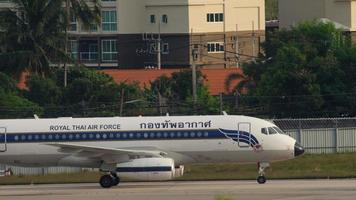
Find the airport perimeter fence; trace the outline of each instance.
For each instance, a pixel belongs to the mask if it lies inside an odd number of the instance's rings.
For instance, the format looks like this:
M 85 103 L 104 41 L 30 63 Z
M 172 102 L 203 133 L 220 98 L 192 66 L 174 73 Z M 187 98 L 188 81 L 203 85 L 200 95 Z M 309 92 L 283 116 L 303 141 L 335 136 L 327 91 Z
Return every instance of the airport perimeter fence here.
M 294 138 L 305 148 L 307 153 L 316 154 L 337 153 L 352 152 L 356 152 L 356 118 L 319 118 L 317 119 L 313 118 L 311 119 L 278 119 L 272 120 L 273 122 L 288 134 Z
M 289 135 L 294 138 L 305 147 L 307 153 L 316 154 L 341 153 L 344 152 L 356 152 L 356 118 L 312 118 L 308 119 L 273 119 L 272 121 Z M 0 170 L 11 169 L 14 175 L 40 175 L 58 173 L 73 173 L 82 171 L 81 168 L 58 167 L 40 168 L 28 168 L 0 165 Z

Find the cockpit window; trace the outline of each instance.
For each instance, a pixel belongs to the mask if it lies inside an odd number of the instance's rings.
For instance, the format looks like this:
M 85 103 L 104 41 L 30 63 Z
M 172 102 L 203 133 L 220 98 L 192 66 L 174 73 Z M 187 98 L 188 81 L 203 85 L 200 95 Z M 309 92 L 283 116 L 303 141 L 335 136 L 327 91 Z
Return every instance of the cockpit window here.
M 276 126 L 274 127 L 273 127 L 278 133 L 283 134 L 285 133 L 278 127 Z
M 268 135 L 268 131 L 267 128 L 262 128 L 261 131 L 262 134 Z
M 261 128 L 261 133 L 267 135 L 278 134 L 282 134 L 284 133 L 281 129 L 276 126 L 273 127 Z
M 270 128 L 269 126 L 268 131 L 270 135 L 273 134 L 277 134 L 278 132 L 274 129 L 271 127 Z

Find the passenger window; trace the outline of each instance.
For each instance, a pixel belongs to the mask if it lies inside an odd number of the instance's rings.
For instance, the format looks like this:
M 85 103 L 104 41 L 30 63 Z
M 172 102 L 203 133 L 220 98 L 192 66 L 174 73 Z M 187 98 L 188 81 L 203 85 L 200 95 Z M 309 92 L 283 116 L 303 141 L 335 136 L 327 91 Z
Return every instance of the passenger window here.
M 268 130 L 269 134 L 277 134 L 277 131 L 275 130 L 271 127 L 269 127 Z
M 268 135 L 268 133 L 267 128 L 262 128 L 261 131 L 262 134 Z

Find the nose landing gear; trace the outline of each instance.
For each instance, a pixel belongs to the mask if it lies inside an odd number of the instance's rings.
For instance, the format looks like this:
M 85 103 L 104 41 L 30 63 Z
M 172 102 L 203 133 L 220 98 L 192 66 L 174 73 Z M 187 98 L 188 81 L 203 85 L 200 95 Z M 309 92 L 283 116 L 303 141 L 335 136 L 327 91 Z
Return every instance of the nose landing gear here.
M 269 167 L 270 165 L 269 163 L 265 162 L 260 162 L 257 164 L 258 168 L 258 172 L 259 176 L 257 177 L 257 181 L 259 184 L 263 184 L 266 183 L 267 180 L 265 176 L 265 169 Z

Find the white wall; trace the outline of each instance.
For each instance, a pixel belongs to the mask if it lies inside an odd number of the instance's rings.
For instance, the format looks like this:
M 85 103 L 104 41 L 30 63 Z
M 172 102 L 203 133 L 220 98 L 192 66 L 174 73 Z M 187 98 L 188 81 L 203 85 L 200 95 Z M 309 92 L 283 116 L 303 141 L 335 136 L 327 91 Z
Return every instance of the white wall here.
M 280 27 L 283 28 L 288 28 L 297 24 L 302 21 L 325 17 L 324 0 L 279 0 L 279 13 Z
M 188 0 L 147 0 L 145 7 L 145 16 L 143 20 L 143 25 L 145 32 L 150 32 L 157 33 L 159 29 L 159 24 L 162 33 L 189 33 L 189 26 L 188 17 L 189 19 L 188 10 Z M 156 23 L 154 24 L 150 23 L 150 15 L 154 14 L 156 18 Z M 162 16 L 167 14 L 168 18 L 168 23 L 162 23 Z
M 143 0 L 117 0 L 117 5 L 118 27 L 119 33 L 122 34 L 142 33 L 144 30 L 143 24 L 142 23 L 145 17 L 145 1 Z
M 189 26 L 195 33 L 200 32 L 204 33 L 209 32 L 222 32 L 224 28 L 224 22 L 207 22 L 206 17 L 207 13 L 224 13 L 224 1 L 225 3 L 225 29 L 227 32 L 232 31 L 236 31 L 236 25 L 238 25 L 238 31 L 249 31 L 253 29 L 253 23 L 255 30 L 265 30 L 265 0 L 204 0 L 190 0 L 189 13 Z
M 325 18 L 327 18 L 331 20 L 344 25 L 348 27 L 351 27 L 351 2 L 349 1 L 341 1 L 329 0 L 325 0 Z
M 279 0 L 279 10 L 280 28 L 288 28 L 306 20 L 311 20 L 321 18 L 327 18 L 333 21 L 348 27 L 356 27 L 353 23 L 354 20 L 356 25 L 356 13 L 351 11 L 353 10 L 356 11 L 356 3 L 354 0 L 350 1 L 344 0 Z

